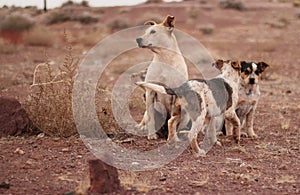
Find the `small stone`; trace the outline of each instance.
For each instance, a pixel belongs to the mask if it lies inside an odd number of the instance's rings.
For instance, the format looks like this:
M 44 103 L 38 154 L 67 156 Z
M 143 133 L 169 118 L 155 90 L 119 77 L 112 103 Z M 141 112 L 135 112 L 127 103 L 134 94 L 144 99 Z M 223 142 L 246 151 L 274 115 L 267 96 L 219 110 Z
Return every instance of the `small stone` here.
M 25 152 L 19 148 L 18 148 L 13 152 L 21 155 L 25 154 Z

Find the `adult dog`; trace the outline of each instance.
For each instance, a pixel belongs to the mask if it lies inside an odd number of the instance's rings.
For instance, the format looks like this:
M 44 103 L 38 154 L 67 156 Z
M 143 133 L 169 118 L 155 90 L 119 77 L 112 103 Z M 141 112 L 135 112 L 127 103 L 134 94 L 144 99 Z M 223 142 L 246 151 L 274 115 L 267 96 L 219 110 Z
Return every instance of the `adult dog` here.
M 153 21 L 149 21 L 145 22 L 145 25 L 150 25 L 150 27 L 146 29 L 145 34 L 137 38 L 136 41 L 139 47 L 150 49 L 154 55 L 153 59 L 147 70 L 145 78 L 145 82 L 151 82 L 155 81 L 164 83 L 171 87 L 178 87 L 188 79 L 188 75 L 187 66 L 179 48 L 174 32 L 175 17 L 169 15 L 159 24 Z M 138 126 L 139 128 L 148 130 L 148 139 L 157 139 L 158 137 L 157 131 L 162 127 L 170 116 L 171 110 L 171 97 L 167 95 L 156 92 L 146 87 L 145 99 L 146 101 L 146 110 L 142 120 Z
M 196 156 L 205 156 L 206 154 L 213 146 L 217 142 L 216 131 L 216 123 L 220 116 L 224 114 L 226 126 L 229 122 L 233 127 L 236 140 L 239 141 L 240 137 L 240 122 L 235 112 L 238 100 L 238 90 L 241 66 L 239 61 L 228 61 L 218 60 L 212 65 L 217 67 L 221 71 L 222 75 L 210 80 L 197 79 L 189 80 L 180 86 L 175 88 L 171 88 L 163 84 L 146 82 L 137 82 L 137 85 L 157 92 L 158 93 L 169 95 L 174 98 L 173 103 L 172 115 L 168 122 L 169 126 L 169 139 L 176 138 L 178 133 L 187 133 L 190 141 L 191 139 L 191 147 Z M 207 128 L 202 146 L 200 149 L 197 142 L 198 131 L 201 131 L 205 124 L 207 124 Z M 181 122 L 185 126 L 186 121 L 192 121 L 191 129 L 187 131 L 181 131 L 179 127 Z

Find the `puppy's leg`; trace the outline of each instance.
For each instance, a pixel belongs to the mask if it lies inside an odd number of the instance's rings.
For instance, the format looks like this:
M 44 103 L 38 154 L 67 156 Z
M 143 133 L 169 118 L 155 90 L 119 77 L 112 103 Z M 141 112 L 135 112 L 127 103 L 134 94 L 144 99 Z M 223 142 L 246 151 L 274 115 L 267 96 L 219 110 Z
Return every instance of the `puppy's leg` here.
M 246 120 L 246 127 L 248 135 L 251 138 L 258 138 L 258 137 L 255 133 L 253 128 L 254 118 L 255 110 L 255 106 L 253 109 L 252 108 L 248 114 L 247 113 Z
M 174 141 L 178 141 L 177 132 L 177 128 L 180 121 L 180 115 L 174 115 L 176 116 L 172 116 L 168 121 L 168 132 L 169 130 L 167 141 L 171 141 L 174 137 Z

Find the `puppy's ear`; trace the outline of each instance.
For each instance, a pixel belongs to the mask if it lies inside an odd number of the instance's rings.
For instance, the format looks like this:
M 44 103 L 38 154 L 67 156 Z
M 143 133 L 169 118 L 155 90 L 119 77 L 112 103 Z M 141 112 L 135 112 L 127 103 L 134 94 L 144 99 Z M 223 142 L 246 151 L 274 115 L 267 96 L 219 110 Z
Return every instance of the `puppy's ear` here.
M 232 60 L 231 65 L 234 69 L 241 70 L 241 65 L 240 61 L 233 61 Z
M 214 63 L 211 65 L 214 66 L 218 69 L 221 70 L 223 66 L 224 62 L 223 60 L 219 59 Z
M 264 62 L 259 62 L 258 64 L 261 68 L 262 72 L 267 68 L 270 66 L 266 63 Z
M 157 23 L 156 22 L 151 20 L 152 21 L 147 21 L 143 24 L 146 25 L 156 25 Z
M 171 30 L 174 28 L 175 24 L 175 17 L 174 16 L 168 15 L 161 24 L 166 27 L 167 27 Z

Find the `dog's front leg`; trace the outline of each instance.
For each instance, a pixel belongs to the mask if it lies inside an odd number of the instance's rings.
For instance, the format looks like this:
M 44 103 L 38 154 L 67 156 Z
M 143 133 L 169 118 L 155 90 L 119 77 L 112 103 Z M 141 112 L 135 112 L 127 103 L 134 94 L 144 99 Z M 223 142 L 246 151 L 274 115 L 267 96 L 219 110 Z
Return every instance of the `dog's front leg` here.
M 255 133 L 253 127 L 254 122 L 255 106 L 254 109 L 253 107 L 247 115 L 246 118 L 246 125 L 247 133 L 250 138 L 258 138 L 258 137 Z

